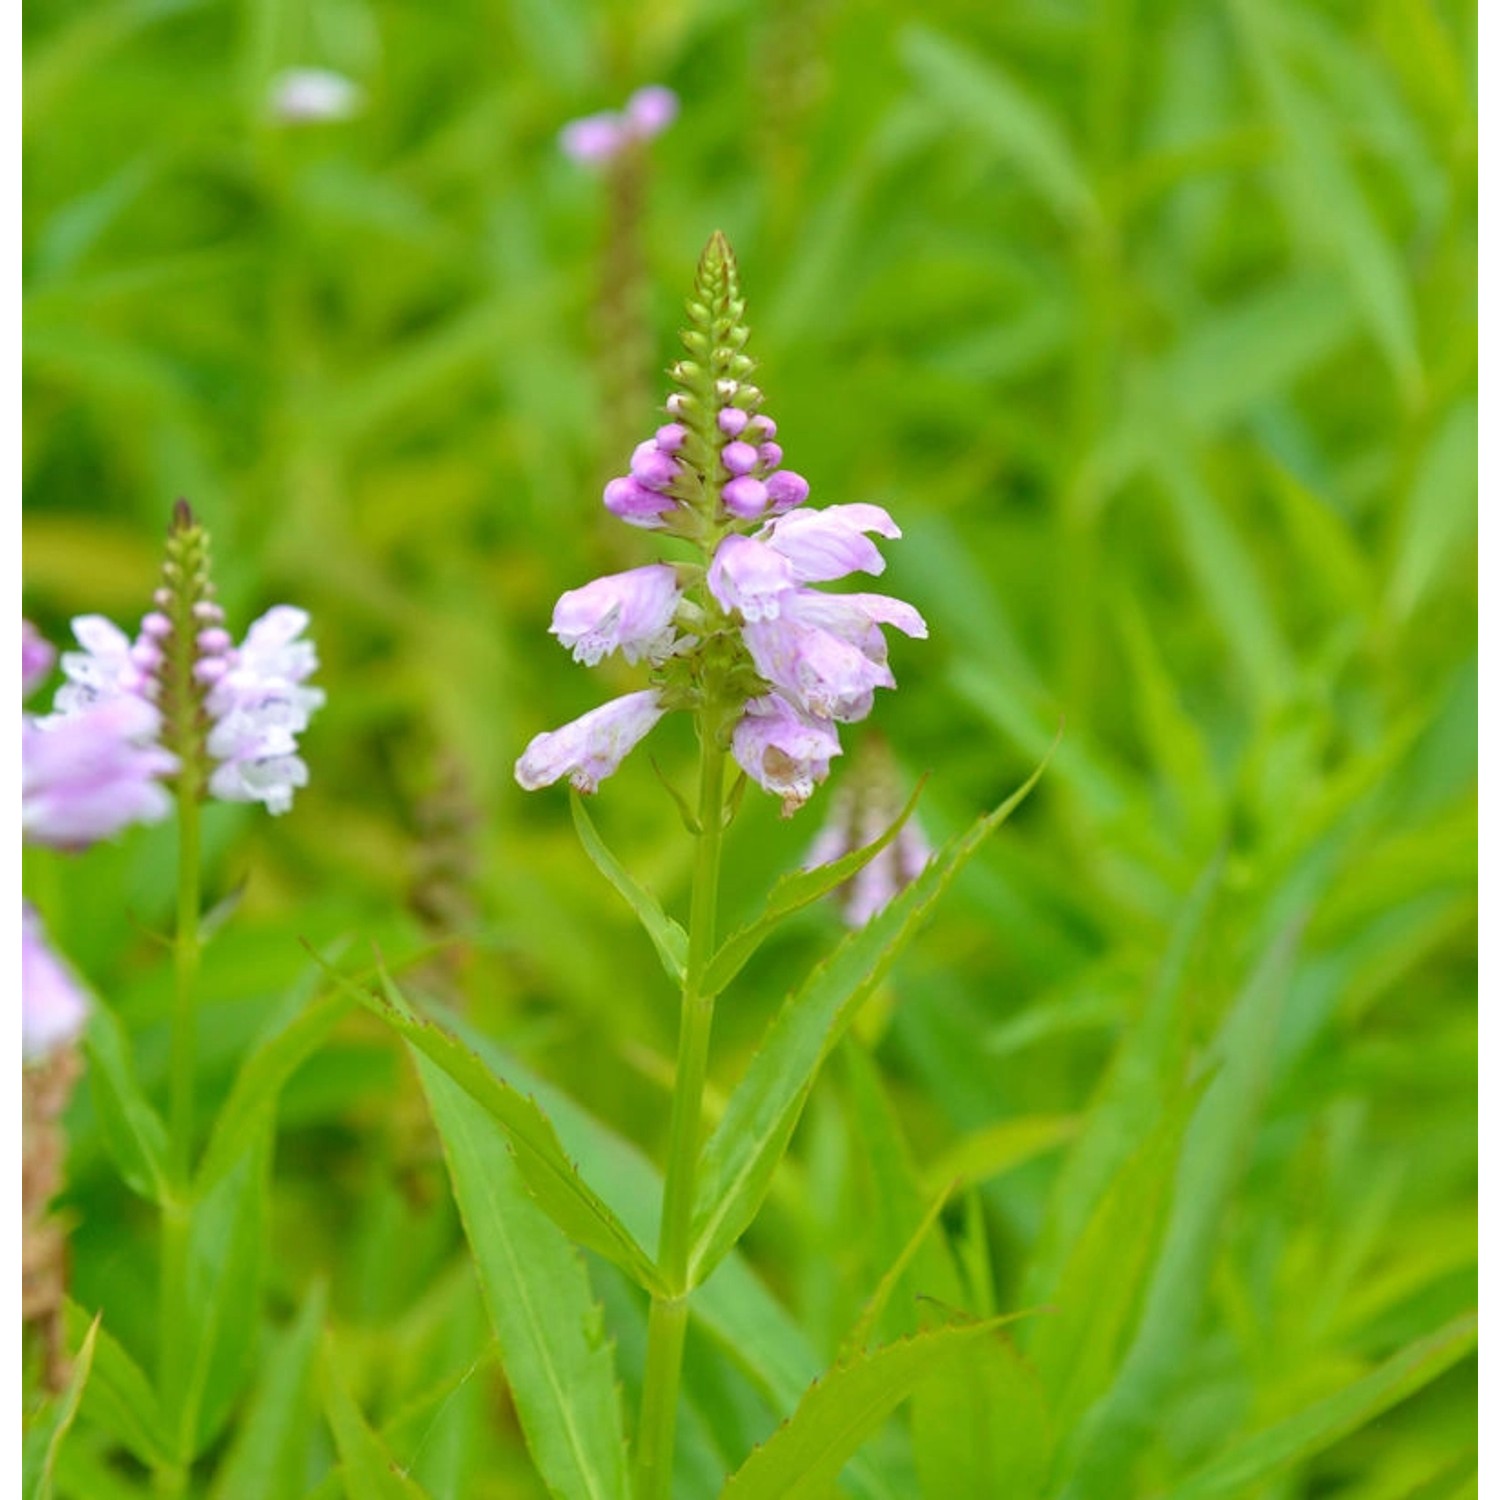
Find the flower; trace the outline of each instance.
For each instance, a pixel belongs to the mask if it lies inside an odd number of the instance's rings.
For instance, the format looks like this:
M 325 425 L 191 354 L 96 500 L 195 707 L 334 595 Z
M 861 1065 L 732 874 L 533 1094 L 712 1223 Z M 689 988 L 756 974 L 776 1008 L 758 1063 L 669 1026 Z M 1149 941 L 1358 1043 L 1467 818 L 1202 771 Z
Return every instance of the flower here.
M 39 686 L 51 670 L 55 657 L 55 651 L 30 622 L 22 619 L 22 674 L 23 698 L 28 697 Z
M 304 637 L 310 616 L 296 607 L 278 604 L 251 625 L 239 647 L 234 644 L 209 578 L 207 535 L 185 502 L 179 502 L 169 532 L 164 581 L 134 643 L 119 627 L 101 616 L 81 616 L 72 625 L 81 650 L 62 655 L 65 682 L 54 698 L 54 716 L 37 724 L 44 731 L 105 704 L 131 704 L 100 724 L 124 723 L 132 745 L 143 751 L 163 741 L 174 754 L 158 751 L 152 775 L 197 765 L 208 794 L 225 801 L 260 801 L 275 815 L 289 810 L 294 791 L 308 783 L 308 769 L 298 754 L 297 738 L 326 699 L 322 690 L 305 685 L 319 663 L 314 645 Z M 133 817 L 155 816 L 156 797 L 144 795 L 131 804 Z M 125 769 L 94 757 L 92 775 Z M 47 765 L 59 764 L 62 747 L 45 746 Z
M 804 509 L 811 490 L 805 477 L 784 467 L 777 423 L 762 410 L 763 394 L 748 378 L 755 364 L 743 350 L 749 337 L 733 254 L 721 235 L 714 235 L 701 259 L 683 340 L 688 355 L 670 370 L 676 386 L 664 404 L 669 421 L 633 450 L 628 471 L 604 486 L 604 507 L 631 525 L 664 532 L 698 549 L 701 564 L 652 565 L 595 580 L 560 597 L 550 629 L 578 660 L 592 666 L 612 651 L 653 666 L 652 685 L 533 740 L 515 769 L 519 782 L 530 790 L 571 774 L 574 785 L 591 792 L 667 710 L 684 709 L 698 716 L 700 735 L 730 750 L 742 770 L 792 811 L 807 801 L 841 750 L 835 724 L 863 719 L 872 709 L 876 687 L 894 687 L 883 626 L 924 638 L 927 626 L 911 604 L 880 594 L 828 595 L 811 586 L 862 572 L 879 575 L 886 565 L 873 537 L 900 538 L 900 529 L 883 507 L 863 502 Z
M 88 1000 L 83 988 L 68 966 L 50 949 L 38 913 L 23 900 L 21 958 L 22 1062 L 37 1063 L 80 1034 L 88 1012 Z
M 662 133 L 675 119 L 679 108 L 678 96 L 665 86 L 653 85 L 637 90 L 627 102 L 622 112 L 607 111 L 579 118 L 565 125 L 559 135 L 559 143 L 565 155 L 581 163 L 600 163 L 609 161 L 633 145 L 647 141 Z
M 811 719 L 780 695 L 774 693 L 748 702 L 732 736 L 732 754 L 743 770 L 765 790 L 783 799 L 783 816 L 788 816 L 810 798 L 816 786 L 827 777 L 831 758 L 842 753 L 837 735 L 828 723 Z
M 331 70 L 312 67 L 298 67 L 284 70 L 272 78 L 268 94 L 268 111 L 276 123 L 298 125 L 346 120 L 358 113 L 363 103 L 363 91 L 351 79 Z
M 601 780 L 615 772 L 627 754 L 649 733 L 666 711 L 655 690 L 643 690 L 614 699 L 556 730 L 536 735 L 516 764 L 516 778 L 522 787 L 532 791 L 551 784 L 567 774 L 574 788 L 587 794 L 596 791 Z
M 604 577 L 562 595 L 555 606 L 550 631 L 573 652 L 574 660 L 593 667 L 605 656 L 619 649 L 627 662 L 660 661 L 671 652 L 676 639 L 673 620 L 682 593 L 675 568 L 659 563 Z
M 170 809 L 170 801 L 158 779 L 178 770 L 178 760 L 156 743 L 161 717 L 153 705 L 139 697 L 124 695 L 91 703 L 74 712 L 37 719 L 22 715 L 22 828 L 26 839 L 57 848 L 79 849 L 115 835 L 130 823 L 160 821 Z
M 305 610 L 283 605 L 273 608 L 250 626 L 243 645 L 235 650 L 222 630 L 211 629 L 199 634 L 198 675 L 212 682 L 205 703 L 213 722 L 206 741 L 207 752 L 217 763 L 208 781 L 211 794 L 225 801 L 261 801 L 273 815 L 289 810 L 294 790 L 307 785 L 309 770 L 297 754 L 297 735 L 307 728 L 311 715 L 326 701 L 323 691 L 302 685 L 317 667 L 316 648 L 302 636 L 310 620 Z

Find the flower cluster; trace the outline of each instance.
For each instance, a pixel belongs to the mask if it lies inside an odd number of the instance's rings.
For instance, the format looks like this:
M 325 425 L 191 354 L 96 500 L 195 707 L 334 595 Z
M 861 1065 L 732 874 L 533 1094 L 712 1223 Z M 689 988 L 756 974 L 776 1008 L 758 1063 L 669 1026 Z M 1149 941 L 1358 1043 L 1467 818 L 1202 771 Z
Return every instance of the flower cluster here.
M 318 665 L 314 646 L 302 637 L 309 621 L 305 611 L 285 605 L 275 607 L 250 626 L 242 644 L 235 646 L 209 577 L 207 537 L 187 506 L 179 504 L 169 538 L 164 580 L 134 642 L 115 624 L 100 616 L 82 616 L 72 623 L 80 650 L 64 654 L 61 665 L 67 680 L 56 696 L 52 719 L 39 721 L 39 729 L 56 734 L 78 715 L 112 705 L 116 715 L 135 715 L 149 736 L 156 727 L 191 775 L 205 780 L 208 794 L 225 801 L 260 801 L 275 815 L 289 810 L 295 790 L 307 784 L 307 767 L 297 753 L 297 738 L 325 699 L 322 690 L 305 685 Z
M 605 111 L 571 121 L 560 132 L 559 143 L 564 153 L 576 162 L 601 163 L 615 158 L 634 145 L 650 140 L 664 131 L 675 120 L 679 107 L 677 95 L 665 86 L 655 85 L 636 90 L 621 112 Z
M 684 340 L 689 356 L 672 367 L 677 389 L 665 404 L 670 421 L 635 449 L 629 472 L 606 485 L 603 504 L 619 520 L 686 539 L 698 547 L 702 564 L 654 564 L 597 580 L 559 599 L 551 629 L 579 661 L 593 665 L 612 651 L 654 666 L 654 687 L 626 695 L 532 741 L 515 768 L 521 785 L 532 790 L 567 776 L 578 790 L 593 791 L 668 710 L 685 708 L 720 726 L 738 765 L 791 812 L 808 799 L 841 749 L 835 725 L 865 718 L 878 687 L 894 687 L 882 626 L 925 638 L 926 626 L 913 606 L 882 594 L 828 592 L 815 586 L 885 569 L 873 536 L 896 539 L 902 533 L 884 508 L 867 503 L 803 509 L 810 487 L 801 475 L 783 468 L 775 421 L 761 411 L 762 393 L 747 379 L 754 366 L 743 350 L 748 337 L 733 255 L 722 236 L 714 235 L 700 264 Z

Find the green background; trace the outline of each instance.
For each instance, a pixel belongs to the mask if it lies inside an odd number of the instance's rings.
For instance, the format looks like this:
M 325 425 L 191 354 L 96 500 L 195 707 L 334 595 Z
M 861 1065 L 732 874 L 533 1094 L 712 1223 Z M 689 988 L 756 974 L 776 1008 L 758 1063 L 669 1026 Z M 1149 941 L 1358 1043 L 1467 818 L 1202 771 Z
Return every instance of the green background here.
M 528 738 L 643 680 L 623 664 L 576 668 L 544 631 L 561 590 L 653 557 L 651 539 L 606 517 L 598 490 L 655 424 L 680 305 L 707 234 L 722 227 L 738 250 L 767 406 L 816 503 L 879 502 L 904 526 L 882 585 L 924 611 L 932 639 L 891 648 L 901 687 L 844 737 L 850 761 L 878 727 L 909 779 L 932 772 L 918 817 L 936 842 L 1000 800 L 1067 728 L 1043 783 L 969 871 L 862 1027 L 893 1113 L 922 1174 L 991 1125 L 1076 1122 L 1175 965 L 1170 1010 L 1196 1058 L 1253 979 L 1271 1033 L 1243 1121 L 1216 1146 L 1189 1265 L 1160 1339 L 1148 1430 L 1109 1494 L 1153 1494 L 1472 1305 L 1475 1239 L 1475 13 L 1445 0 L 1168 0 L 755 4 L 127 0 L 28 6 L 25 109 L 25 608 L 58 641 L 81 611 L 133 625 L 148 604 L 172 499 L 187 495 L 212 531 L 220 592 L 236 631 L 275 601 L 309 609 L 329 702 L 303 741 L 313 778 L 289 816 L 210 808 L 208 894 L 235 906 L 205 957 L 203 1113 L 309 964 L 298 938 L 406 959 L 437 936 L 463 936 L 415 977 L 660 1160 L 677 1015 L 647 942 L 578 849 L 562 793 L 522 794 L 511 769 Z M 287 1090 L 272 1199 L 268 1340 L 322 1278 L 343 1366 L 364 1409 L 434 1496 L 539 1494 L 507 1404 L 415 1075 L 378 1025 L 350 1020 Z M 748 1254 L 827 1359 L 891 1256 L 870 1222 L 887 1191 L 855 1066 L 824 1079 Z M 147 1089 L 163 1087 L 174 839 L 165 827 L 69 859 L 28 852 L 28 882 L 55 936 L 135 1035 Z M 657 80 L 680 92 L 680 121 L 651 146 L 640 212 L 646 396 L 624 422 L 605 413 L 599 284 L 615 238 L 603 181 L 556 150 L 560 125 Z M 1472 1362 L 1366 1428 L 1240 1494 L 1382 1500 L 1475 1494 Z M 113 1177 L 85 1089 L 71 1116 L 75 1295 L 150 1364 L 151 1222 Z M 594 814 L 614 846 L 671 910 L 683 905 L 691 846 L 649 762 L 686 787 L 693 750 L 686 724 L 667 722 L 598 797 Z M 1057 1148 L 1003 1173 L 990 1161 L 978 1201 L 996 1306 L 1017 1310 L 1057 1222 Z M 712 1080 L 721 1101 L 786 987 L 838 934 L 832 909 L 794 922 L 719 1008 Z M 826 794 L 787 824 L 754 792 L 729 841 L 726 911 L 743 915 L 813 839 Z M 784 1414 L 705 1342 L 688 1365 L 709 1448 L 729 1467 Z M 364 90 L 354 119 L 289 129 L 265 109 L 271 77 L 292 64 L 337 68 Z M 100 1496 L 108 1438 L 82 1425 L 73 1484 Z M 625 1292 L 600 1288 L 618 1332 L 639 1324 Z M 321 1428 L 310 1435 L 306 1488 L 333 1462 Z M 641 1349 L 619 1332 L 628 1391 Z

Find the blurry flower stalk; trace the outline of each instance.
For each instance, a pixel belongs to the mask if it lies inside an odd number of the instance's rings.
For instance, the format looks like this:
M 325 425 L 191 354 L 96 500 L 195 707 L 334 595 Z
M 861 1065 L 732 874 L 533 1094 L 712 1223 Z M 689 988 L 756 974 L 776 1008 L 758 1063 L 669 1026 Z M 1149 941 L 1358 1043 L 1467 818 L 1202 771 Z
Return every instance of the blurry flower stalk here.
M 659 85 L 637 89 L 620 111 L 601 112 L 568 122 L 558 137 L 563 154 L 601 175 L 605 194 L 605 219 L 600 247 L 593 335 L 603 402 L 603 434 L 609 449 L 625 443 L 636 415 L 647 403 L 652 344 L 647 315 L 649 292 L 642 248 L 649 156 L 647 145 L 676 119 L 679 103 L 675 92 Z
M 682 338 L 687 356 L 674 365 L 664 424 L 634 449 L 629 472 L 606 485 L 603 504 L 620 521 L 688 543 L 698 561 L 656 563 L 594 580 L 561 596 L 554 611 L 551 632 L 585 665 L 615 653 L 650 669 L 650 686 L 625 694 L 532 741 L 515 768 L 520 785 L 533 790 L 566 778 L 580 792 L 592 792 L 669 711 L 692 715 L 700 747 L 697 804 L 687 815 L 696 841 L 658 1263 L 667 1290 L 652 1300 L 637 1454 L 637 1500 L 663 1500 L 669 1492 L 689 1293 L 691 1218 L 714 995 L 706 980 L 716 941 L 717 896 L 723 832 L 748 780 L 775 796 L 788 816 L 808 800 L 841 750 L 836 726 L 868 716 L 878 687 L 894 688 L 882 626 L 924 637 L 926 626 L 912 605 L 877 593 L 829 593 L 815 586 L 886 566 L 872 535 L 899 538 L 900 530 L 884 509 L 868 503 L 806 509 L 809 483 L 784 465 L 778 430 L 751 378 L 754 367 L 735 257 L 723 236 L 715 233 L 701 257 Z M 731 758 L 742 773 L 732 792 L 726 780 Z
M 200 804 L 205 797 L 234 802 L 261 802 L 272 813 L 285 812 L 309 776 L 297 740 L 325 696 L 306 682 L 318 666 L 315 649 L 303 636 L 309 619 L 302 610 L 279 605 L 254 622 L 239 645 L 230 636 L 212 583 L 208 534 L 185 502 L 178 501 L 169 526 L 161 582 L 134 640 L 111 621 L 91 614 L 72 621 L 79 649 L 62 655 L 63 683 L 48 716 L 23 718 L 23 829 L 28 839 L 73 851 L 113 835 L 129 823 L 161 820 L 175 803 L 178 829 L 178 878 L 174 1001 L 169 1062 L 168 1172 L 173 1192 L 164 1199 L 161 1298 L 163 1381 L 169 1352 L 183 1347 L 175 1332 L 187 1286 L 197 1041 L 195 990 L 200 950 Z M 38 920 L 28 907 L 23 913 L 23 1043 L 29 1060 L 49 1057 L 75 1037 L 87 1012 L 84 993 L 66 965 L 48 948 Z M 28 690 L 38 685 L 50 666 L 50 648 L 23 625 L 23 678 Z
M 886 740 L 877 734 L 868 735 L 832 800 L 828 817 L 806 858 L 804 868 L 814 869 L 834 862 L 878 840 L 896 820 L 904 802 L 898 770 Z M 864 926 L 922 872 L 933 854 L 931 846 L 913 814 L 906 820 L 890 843 L 831 894 L 846 924 L 852 928 Z

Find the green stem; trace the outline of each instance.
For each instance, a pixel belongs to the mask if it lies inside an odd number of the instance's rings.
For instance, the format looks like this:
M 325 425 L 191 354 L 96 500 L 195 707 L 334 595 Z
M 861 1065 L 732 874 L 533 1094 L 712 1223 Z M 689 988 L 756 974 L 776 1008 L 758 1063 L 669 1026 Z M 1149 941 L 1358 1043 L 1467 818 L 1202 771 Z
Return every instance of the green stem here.
M 648 1330 L 648 1344 L 638 1436 L 636 1500 L 669 1500 L 676 1419 L 690 1291 L 691 1220 L 714 999 L 701 993 L 702 980 L 713 954 L 724 815 L 725 752 L 716 715 L 705 712 L 698 721 L 701 746 L 698 844 L 691 897 L 688 959 L 684 978 L 676 1077 L 673 1096 L 658 1260 L 668 1291 L 653 1298 Z
M 183 1347 L 179 1326 L 190 1259 L 193 1113 L 196 1078 L 197 1026 L 195 992 L 199 961 L 200 867 L 200 818 L 196 759 L 185 756 L 176 787 L 179 837 L 177 929 L 175 939 L 175 991 L 169 1065 L 169 1161 L 170 1199 L 162 1205 L 159 1312 L 159 1390 L 168 1413 L 181 1412 L 184 1393 L 179 1356 Z M 183 1493 L 193 1439 L 186 1430 L 177 1432 L 178 1462 L 157 1474 L 158 1492 L 170 1496 Z
M 175 994 L 171 1040 L 169 1084 L 169 1113 L 172 1178 L 185 1194 L 191 1177 L 193 1116 L 196 1075 L 197 1021 L 194 994 L 199 963 L 200 861 L 200 818 L 196 768 L 185 764 L 179 777 L 177 795 L 179 838 L 177 924 L 175 943 Z

